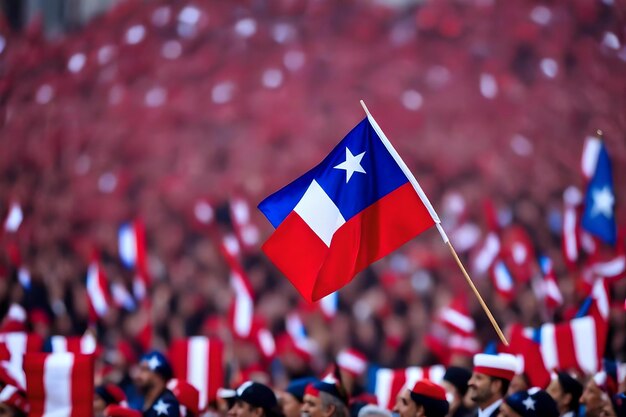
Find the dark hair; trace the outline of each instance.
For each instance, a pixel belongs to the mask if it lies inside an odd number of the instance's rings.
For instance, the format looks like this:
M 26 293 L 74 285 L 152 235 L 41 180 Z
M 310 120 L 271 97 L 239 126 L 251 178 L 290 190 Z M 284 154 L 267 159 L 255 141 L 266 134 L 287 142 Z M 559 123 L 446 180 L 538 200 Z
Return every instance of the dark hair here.
M 500 381 L 501 383 L 501 388 L 500 393 L 502 397 L 505 397 L 508 391 L 510 384 L 511 381 L 503 378 L 490 376 L 491 381 Z

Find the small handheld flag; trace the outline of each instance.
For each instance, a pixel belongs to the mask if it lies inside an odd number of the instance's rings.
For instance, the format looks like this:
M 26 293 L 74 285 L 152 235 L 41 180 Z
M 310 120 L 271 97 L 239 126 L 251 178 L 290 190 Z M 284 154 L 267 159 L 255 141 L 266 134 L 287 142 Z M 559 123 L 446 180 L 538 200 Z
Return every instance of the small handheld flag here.
M 615 195 L 612 174 L 611 162 L 607 151 L 602 140 L 596 137 L 589 137 L 586 142 L 582 157 L 591 162 L 587 163 L 590 175 L 584 202 L 585 205 L 581 223 L 582 227 L 590 233 L 605 242 L 612 245 L 616 244 L 617 232 L 614 208 L 615 202 Z
M 299 178 L 263 200 L 258 207 L 276 229 L 262 247 L 265 253 L 307 301 L 314 302 L 343 287 L 369 265 L 387 255 L 430 227 L 435 225 L 503 343 L 508 346 L 506 339 L 462 264 L 443 229 L 439 218 L 417 181 L 367 109 L 363 101 L 360 102 L 367 115 L 330 153 L 322 162 Z
M 348 284 L 358 272 L 401 246 L 439 221 L 425 195 L 419 196 L 402 166 L 400 157 L 383 142 L 380 130 L 370 115 L 355 127 L 330 153 L 319 165 L 260 203 L 259 208 L 277 230 L 263 245 L 263 250 L 307 301 L 314 302 Z

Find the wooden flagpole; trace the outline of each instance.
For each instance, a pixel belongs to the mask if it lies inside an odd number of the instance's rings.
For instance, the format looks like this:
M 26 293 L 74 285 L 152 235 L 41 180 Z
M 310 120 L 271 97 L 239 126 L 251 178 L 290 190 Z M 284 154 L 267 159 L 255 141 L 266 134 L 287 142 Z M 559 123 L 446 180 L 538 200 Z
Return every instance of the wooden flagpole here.
M 359 101 L 364 110 L 374 129 L 379 135 L 380 139 L 391 154 L 409 180 L 422 201 L 425 205 L 434 221 L 437 228 L 444 242 L 450 250 L 457 264 L 461 270 L 467 282 L 477 298 L 480 304 L 495 330 L 501 341 L 507 346 L 509 346 L 508 342 L 499 326 L 466 270 L 463 265 L 449 239 L 442 226 L 438 216 L 416 179 L 406 165 L 390 142 L 386 137 L 376 122 L 366 106 L 363 100 Z

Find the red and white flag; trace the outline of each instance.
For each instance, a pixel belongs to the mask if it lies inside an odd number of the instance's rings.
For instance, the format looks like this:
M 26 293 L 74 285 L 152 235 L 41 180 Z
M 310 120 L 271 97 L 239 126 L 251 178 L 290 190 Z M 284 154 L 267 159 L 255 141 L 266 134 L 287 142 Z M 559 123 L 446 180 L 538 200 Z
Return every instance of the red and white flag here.
M 91 331 L 87 331 L 83 336 L 66 336 L 54 335 L 50 337 L 50 351 L 53 353 L 59 353 L 66 352 L 78 354 L 95 354 L 97 346 L 97 341 L 94 335 Z
M 500 239 L 497 232 L 492 231 L 487 234 L 482 243 L 477 249 L 473 255 L 472 262 L 472 268 L 475 273 L 479 275 L 483 275 L 492 268 L 500 253 L 501 245 Z
M 93 321 L 107 314 L 112 304 L 112 300 L 110 295 L 107 281 L 100 264 L 97 260 L 93 260 L 88 267 L 86 285 L 90 309 L 90 314 Z
M 379 368 L 375 373 L 375 381 L 374 392 L 378 400 L 378 405 L 392 411 L 394 406 L 395 400 L 400 391 L 405 388 L 413 387 L 416 382 L 423 379 L 426 379 L 439 384 L 442 380 L 446 370 L 443 365 L 436 365 L 428 367 L 411 367 L 400 369 Z
M 26 392 L 31 409 L 28 417 L 93 417 L 94 369 L 93 357 L 89 355 L 81 355 L 69 353 L 30 353 L 24 356 L 24 369 L 26 374 L 27 384 Z
M 513 277 L 504 261 L 498 259 L 493 265 L 491 271 L 491 276 L 492 282 L 497 293 L 499 295 L 505 300 L 510 302 L 514 297 L 514 293 L 515 285 Z
M 0 346 L 7 356 L 2 358 L 0 365 L 9 377 L 14 380 L 16 386 L 23 389 L 26 383 L 26 377 L 23 368 L 23 361 L 25 353 L 34 352 L 41 352 L 43 345 L 43 340 L 39 334 L 22 332 L 10 332 L 8 333 L 0 333 Z
M 580 213 L 583 196 L 581 192 L 574 186 L 570 186 L 565 191 L 563 197 L 564 204 L 562 238 L 562 251 L 567 265 L 571 268 L 575 266 L 579 258 L 579 250 L 581 245 L 580 238 Z
M 473 336 L 466 336 L 459 334 L 452 334 L 448 341 L 448 345 L 450 349 L 451 354 L 456 354 L 471 357 L 481 351 L 481 345 L 477 338 Z
M 536 329 L 528 328 L 520 332 L 514 333 L 511 342 L 508 352 L 523 357 L 526 369 L 532 379 L 536 382 L 546 382 L 546 375 L 555 370 L 576 370 L 586 375 L 593 375 L 601 369 L 608 328 L 609 301 L 606 282 L 599 280 L 593 286 L 591 295 L 592 303 L 588 315 L 557 324 L 547 323 Z M 524 342 L 524 337 L 529 342 Z
M 559 288 L 557 279 L 554 270 L 552 260 L 546 256 L 540 256 L 538 260 L 543 276 L 543 280 L 539 281 L 536 291 L 539 298 L 544 300 L 547 308 L 551 310 L 563 304 L 563 297 Z
M 354 377 L 358 377 L 364 374 L 368 366 L 368 362 L 366 356 L 362 353 L 354 349 L 351 348 L 347 349 L 342 349 L 337 355 L 336 362 L 340 369 L 343 369 Z
M 211 400 L 215 400 L 217 391 L 223 384 L 224 373 L 223 366 L 223 344 L 220 340 L 212 339 L 202 336 L 194 336 L 187 339 L 181 339 L 173 342 L 170 349 L 170 357 L 175 377 L 182 380 L 186 381 L 195 387 L 200 392 L 200 406 L 203 410 Z
M 150 285 L 150 279 L 148 273 L 145 232 L 145 228 L 143 224 L 139 219 L 132 222 L 123 224 L 118 231 L 118 249 L 120 258 L 122 262 L 126 267 L 135 271 L 135 275 L 133 281 L 133 292 L 137 300 L 144 300 Z
M 452 331 L 461 335 L 468 336 L 474 335 L 475 331 L 475 324 L 474 320 L 469 313 L 467 307 L 465 297 L 458 296 L 447 306 L 441 309 L 438 317 L 441 322 Z
M 259 231 L 256 225 L 253 224 L 251 220 L 250 209 L 248 202 L 242 197 L 238 196 L 230 199 L 230 213 L 233 227 L 244 250 L 248 250 L 253 248 L 259 243 Z
M 276 342 L 272 334 L 265 325 L 259 325 L 254 328 L 253 331 L 255 342 L 259 350 L 263 356 L 267 360 L 271 360 L 276 354 Z
M 320 310 L 325 318 L 329 320 L 336 316 L 338 310 L 339 298 L 339 293 L 340 292 L 336 291 L 324 297 L 317 303 Z
M 507 265 L 516 282 L 526 283 L 531 279 L 535 265 L 534 263 L 536 258 L 535 251 L 530 237 L 527 231 L 522 227 L 518 225 L 511 225 L 501 232 L 501 250 L 500 254 L 501 258 Z
M 233 291 L 233 299 L 230 310 L 231 320 L 231 327 L 234 334 L 238 337 L 246 339 L 251 335 L 254 313 L 254 294 L 250 283 L 242 267 L 237 259 L 239 252 L 239 247 L 232 235 L 227 235 L 222 239 L 221 246 L 222 253 L 230 269 L 230 284 Z

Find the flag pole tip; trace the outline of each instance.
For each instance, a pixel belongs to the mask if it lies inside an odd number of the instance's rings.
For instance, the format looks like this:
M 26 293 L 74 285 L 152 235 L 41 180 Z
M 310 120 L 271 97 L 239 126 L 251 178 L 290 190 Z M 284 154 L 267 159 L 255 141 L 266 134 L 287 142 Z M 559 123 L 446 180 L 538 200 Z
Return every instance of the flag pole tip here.
M 360 103 L 363 109 L 368 116 L 370 115 L 370 113 L 364 101 L 365 100 L 360 100 Z

